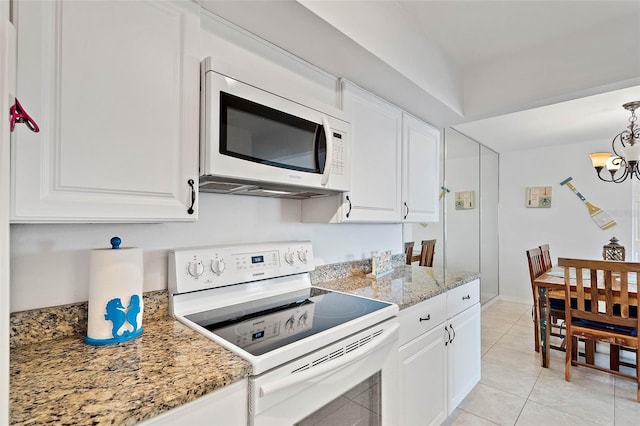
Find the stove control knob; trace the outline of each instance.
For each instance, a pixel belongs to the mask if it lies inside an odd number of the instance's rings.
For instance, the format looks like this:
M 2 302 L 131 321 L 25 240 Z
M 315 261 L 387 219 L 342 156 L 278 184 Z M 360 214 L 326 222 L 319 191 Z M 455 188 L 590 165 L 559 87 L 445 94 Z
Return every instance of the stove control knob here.
M 216 275 L 220 275 L 225 269 L 226 265 L 225 264 L 224 259 L 213 259 L 211 265 L 211 269 Z
M 294 261 L 294 259 L 293 254 L 289 251 L 288 251 L 284 254 L 284 258 L 287 264 L 293 265 Z
M 301 250 L 299 251 L 298 252 L 298 257 L 301 262 L 306 263 L 308 259 L 307 255 L 307 251 L 305 250 Z
M 192 261 L 194 262 L 189 262 L 187 266 L 187 270 L 188 274 L 196 278 L 200 277 L 204 272 L 204 266 L 202 262 L 200 261 Z
M 295 320 L 294 316 L 291 316 L 285 323 L 285 329 L 288 330 L 293 330 L 294 326 Z

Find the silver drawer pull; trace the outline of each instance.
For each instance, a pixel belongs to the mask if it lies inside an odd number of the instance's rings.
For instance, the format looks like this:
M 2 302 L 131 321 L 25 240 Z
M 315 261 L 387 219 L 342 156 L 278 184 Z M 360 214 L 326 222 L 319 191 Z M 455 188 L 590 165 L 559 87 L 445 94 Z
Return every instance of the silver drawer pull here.
M 470 295 L 466 295 L 468 296 L 464 296 L 463 295 L 462 300 L 469 300 L 471 298 Z
M 425 321 L 431 320 L 430 319 L 430 314 L 428 314 L 426 318 L 424 318 L 420 317 L 419 320 L 420 322 Z

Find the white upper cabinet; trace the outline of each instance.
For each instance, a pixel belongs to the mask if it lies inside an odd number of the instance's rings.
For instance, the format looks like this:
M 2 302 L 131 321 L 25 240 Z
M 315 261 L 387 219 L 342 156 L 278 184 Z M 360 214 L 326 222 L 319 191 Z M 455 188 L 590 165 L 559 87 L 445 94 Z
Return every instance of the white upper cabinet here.
M 438 222 L 439 212 L 438 196 L 439 192 L 439 130 L 406 113 L 403 113 L 402 164 L 402 217 L 404 222 Z
M 198 164 L 199 57 L 199 7 L 195 2 L 135 1 L 16 1 L 18 39 L 17 98 L 39 125 L 41 131 L 35 134 L 19 123 L 12 137 L 12 222 L 150 222 L 197 219 L 197 208 L 190 214 L 193 199 L 197 202 Z
M 400 222 L 400 208 L 401 182 L 400 177 L 402 125 L 402 110 L 345 80 L 341 80 L 342 98 L 343 108 L 351 119 L 351 185 L 350 192 L 344 195 L 343 210 L 343 221 L 386 222 Z
M 408 114 L 397 107 L 345 80 L 341 80 L 342 107 L 350 118 L 351 190 L 341 196 L 304 200 L 302 208 L 302 220 L 308 222 L 439 222 L 439 192 L 440 134 L 438 129 Z
M 302 201 L 302 221 L 307 222 L 327 222 L 331 223 L 352 222 L 401 222 L 401 180 L 400 171 L 401 165 L 402 111 L 393 105 L 362 89 L 349 81 L 340 79 L 340 95 L 342 106 L 350 122 L 350 158 L 351 174 L 350 191 L 339 195 Z

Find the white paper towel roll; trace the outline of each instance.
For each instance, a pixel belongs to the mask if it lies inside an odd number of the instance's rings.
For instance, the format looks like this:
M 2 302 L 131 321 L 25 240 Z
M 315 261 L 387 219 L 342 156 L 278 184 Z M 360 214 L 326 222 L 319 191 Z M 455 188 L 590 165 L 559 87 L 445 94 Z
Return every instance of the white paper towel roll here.
M 88 327 L 85 342 L 94 345 L 103 345 L 117 343 L 135 338 L 142 333 L 143 301 L 142 295 L 143 289 L 143 253 L 141 248 L 115 248 L 111 249 L 96 249 L 91 251 L 90 258 L 90 281 L 88 311 Z

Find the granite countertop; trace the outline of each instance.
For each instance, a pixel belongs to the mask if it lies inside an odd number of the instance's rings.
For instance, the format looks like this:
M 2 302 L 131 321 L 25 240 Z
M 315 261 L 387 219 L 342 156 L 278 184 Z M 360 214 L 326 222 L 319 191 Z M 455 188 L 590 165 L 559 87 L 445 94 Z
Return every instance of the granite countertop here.
M 251 364 L 168 316 L 167 292 L 144 293 L 143 335 L 133 340 L 110 346 L 89 346 L 82 339 L 86 332 L 87 304 L 76 304 L 10 314 L 10 423 L 14 425 L 53 424 L 110 424 L 129 425 L 148 419 L 245 378 L 251 374 Z M 312 273 L 312 283 L 316 286 L 395 303 L 403 309 L 478 278 L 479 273 L 447 271 L 441 269 L 397 264 L 392 274 L 377 279 L 365 276 L 371 266 L 371 260 L 322 266 Z M 402 262 L 403 256 L 398 255 L 394 262 Z
M 102 346 L 91 346 L 84 343 L 78 330 L 84 330 L 82 320 L 77 321 L 78 306 L 44 309 L 37 312 L 12 314 L 11 323 L 10 382 L 10 423 L 17 425 L 40 424 L 107 424 L 130 425 L 150 418 L 249 376 L 251 368 L 249 363 L 203 336 L 171 318 L 166 311 L 166 303 L 154 312 L 149 313 L 146 308 L 154 305 L 145 296 L 145 312 L 142 336 L 116 345 Z M 65 335 L 47 338 L 66 329 Z M 76 316 L 76 323 L 69 323 L 66 319 Z
M 319 287 L 376 299 L 397 304 L 401 310 L 438 295 L 449 290 L 479 278 L 479 273 L 473 272 L 447 270 L 446 274 L 441 268 L 422 267 L 411 265 L 395 266 L 393 273 L 379 278 L 367 277 L 366 272 L 359 270 L 352 270 L 350 275 L 327 280 L 318 280 L 312 284 Z M 329 278 L 328 274 L 325 278 Z

